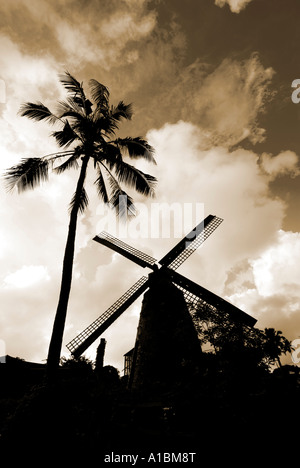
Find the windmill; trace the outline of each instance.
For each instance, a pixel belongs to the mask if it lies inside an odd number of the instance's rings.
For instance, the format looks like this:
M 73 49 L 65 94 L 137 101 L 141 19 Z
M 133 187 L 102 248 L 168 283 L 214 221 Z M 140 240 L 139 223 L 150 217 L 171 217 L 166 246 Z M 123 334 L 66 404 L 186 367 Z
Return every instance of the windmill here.
M 222 311 L 230 320 L 249 326 L 254 326 L 257 320 L 225 300 L 175 271 L 214 231 L 222 222 L 221 218 L 213 215 L 209 215 L 201 222 L 158 262 L 156 259 L 140 251 L 105 232 L 95 236 L 93 240 L 112 249 L 142 267 L 152 270 L 148 277 L 142 276 L 136 283 L 99 317 L 71 341 L 66 346 L 74 357 L 78 357 L 111 325 L 115 322 L 126 309 L 140 296 L 164 278 L 179 290 L 187 304 L 194 304 L 205 303 L 217 311 Z

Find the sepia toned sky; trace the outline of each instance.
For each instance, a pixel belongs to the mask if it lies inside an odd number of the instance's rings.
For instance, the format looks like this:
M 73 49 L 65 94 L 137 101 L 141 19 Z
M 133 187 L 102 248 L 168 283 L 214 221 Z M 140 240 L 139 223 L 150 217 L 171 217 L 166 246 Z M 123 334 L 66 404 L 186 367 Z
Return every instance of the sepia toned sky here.
M 214 214 L 225 220 L 205 244 L 177 271 L 225 298 L 256 318 L 258 328 L 274 327 L 291 340 L 300 336 L 300 163 L 300 105 L 292 102 L 292 82 L 300 77 L 300 36 L 298 24 L 300 5 L 297 0 L 88 0 L 12 0 L 0 3 L 0 86 L 1 173 L 24 157 L 39 156 L 56 151 L 55 143 L 50 136 L 52 129 L 44 123 L 35 123 L 17 114 L 21 104 L 27 101 L 41 101 L 53 110 L 56 101 L 65 95 L 57 75 L 67 70 L 86 86 L 92 77 L 108 86 L 113 104 L 121 100 L 134 103 L 134 118 L 120 128 L 120 136 L 144 136 L 156 149 L 157 166 L 139 162 L 137 166 L 158 177 L 156 199 L 151 201 L 136 196 L 140 214 L 125 236 L 125 241 L 159 259 L 200 220 L 188 215 L 177 218 L 177 229 L 170 228 L 168 216 L 163 216 L 157 226 L 161 238 L 152 234 L 154 203 L 177 206 L 177 213 L 199 208 L 203 215 Z M 7 354 L 38 362 L 45 362 L 58 298 L 62 261 L 68 223 L 68 205 L 75 189 L 76 172 L 51 177 L 48 183 L 33 191 L 20 194 L 7 192 L 2 180 L 0 187 L 0 338 Z M 91 240 L 102 228 L 111 227 L 110 217 L 97 199 L 92 170 L 88 179 L 89 208 L 79 220 L 74 275 L 62 354 L 68 356 L 65 345 L 103 312 L 140 277 L 148 272 Z M 105 363 L 123 369 L 123 356 L 134 344 L 140 304 L 139 300 L 104 333 L 107 343 Z M 94 359 L 95 345 L 85 355 Z

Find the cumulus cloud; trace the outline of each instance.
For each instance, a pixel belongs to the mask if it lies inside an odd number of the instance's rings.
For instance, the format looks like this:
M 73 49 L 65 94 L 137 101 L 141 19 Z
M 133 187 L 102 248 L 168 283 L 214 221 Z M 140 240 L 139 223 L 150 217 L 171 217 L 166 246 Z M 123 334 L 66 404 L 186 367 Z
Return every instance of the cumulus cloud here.
M 51 105 L 54 99 L 60 99 L 62 95 L 62 90 L 57 77 L 59 70 L 52 57 L 46 55 L 42 57 L 24 53 L 19 45 L 6 36 L 0 33 L 0 59 L 1 77 L 5 85 L 5 99 L 2 105 L 0 125 L 1 131 L 1 140 L 0 144 L 1 152 L 0 168 L 1 174 L 6 169 L 19 161 L 21 157 L 41 155 L 41 151 L 45 154 L 50 153 L 56 149 L 54 140 L 49 139 L 50 129 L 42 123 L 39 126 L 39 138 L 32 132 L 33 124 L 30 120 L 19 116 L 18 112 L 22 103 L 26 101 L 40 101 L 42 94 L 45 105 Z M 18 73 L 16 73 L 16 64 L 18 64 Z
M 296 177 L 300 173 L 298 165 L 298 157 L 296 153 L 292 151 L 284 151 L 275 156 L 265 153 L 262 154 L 261 159 L 261 164 L 263 169 L 272 179 L 272 177 L 276 178 L 279 175 L 283 175 L 288 174 L 293 177 Z
M 297 290 L 300 283 L 300 272 L 299 268 L 300 252 L 300 233 L 285 232 L 279 229 L 278 233 L 277 242 L 267 248 L 259 258 L 251 262 L 254 278 L 258 293 L 263 297 L 269 297 L 278 294 L 289 295 L 289 289 L 293 290 Z
M 213 213 L 225 218 L 223 229 L 225 236 L 218 239 L 219 246 L 223 248 L 222 258 L 227 258 L 225 265 L 229 266 L 227 262 L 240 260 L 244 252 L 250 255 L 267 245 L 280 227 L 285 213 L 285 205 L 283 201 L 272 196 L 269 186 L 271 179 L 258 167 L 258 157 L 255 153 L 241 149 L 232 151 L 220 146 L 205 150 L 201 149 L 203 134 L 196 126 L 184 122 L 180 122 L 175 125 L 166 125 L 160 130 L 150 132 L 149 138 L 156 148 L 158 161 L 157 171 L 160 171 L 158 190 L 158 199 L 171 202 L 199 202 L 204 204 L 206 213 Z M 235 242 L 226 242 L 231 237 Z M 164 187 L 168 187 L 167 195 Z M 172 161 L 170 166 L 170 157 Z
M 4 278 L 4 282 L 5 286 L 10 287 L 22 288 L 26 288 L 41 282 L 48 281 L 51 279 L 47 271 L 47 268 L 42 265 L 38 266 L 32 265 L 26 266 L 25 264 L 21 269 L 9 274 Z
M 258 327 L 271 327 L 281 330 L 291 341 L 300 335 L 300 322 L 299 318 L 300 306 L 300 294 L 299 290 L 300 274 L 299 270 L 300 254 L 300 237 L 299 233 L 278 230 L 274 241 L 258 256 L 254 257 L 244 264 L 240 271 L 236 271 L 227 285 L 228 288 L 233 287 L 235 293 L 230 295 L 230 300 L 238 306 L 248 310 L 258 318 Z
M 1 32 L 0 37 L 0 54 L 1 76 L 5 83 L 6 87 L 6 103 L 10 102 L 11 98 L 23 98 L 29 94 L 34 99 L 40 97 L 42 91 L 46 99 L 54 96 L 59 92 L 57 82 L 57 73 L 59 69 L 53 58 L 46 54 L 42 57 L 34 54 L 26 53 L 21 49 L 20 45 L 15 42 L 9 37 Z M 18 66 L 19 73 L 16 74 L 16 62 Z
M 227 3 L 233 13 L 239 13 L 252 1 L 250 0 L 215 0 L 215 4 L 220 7 L 224 7 Z

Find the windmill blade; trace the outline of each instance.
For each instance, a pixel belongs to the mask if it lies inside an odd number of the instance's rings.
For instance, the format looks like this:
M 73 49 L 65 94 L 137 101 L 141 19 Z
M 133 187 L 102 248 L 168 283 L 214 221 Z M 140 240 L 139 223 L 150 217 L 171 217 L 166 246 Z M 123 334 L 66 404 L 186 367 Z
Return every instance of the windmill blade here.
M 141 266 L 150 268 L 154 270 L 155 269 L 156 259 L 129 245 L 112 236 L 104 231 L 103 231 L 92 239 L 108 247 L 117 252 Z
M 148 278 L 143 275 L 137 282 L 98 318 L 85 329 L 82 332 L 66 345 L 73 356 L 78 357 L 113 323 L 148 287 Z
M 175 270 L 198 248 L 214 231 L 224 220 L 214 215 L 209 215 L 200 223 L 186 236 L 165 256 L 158 262 L 163 266 Z
M 228 313 L 229 317 L 234 321 L 242 323 L 249 326 L 254 326 L 257 320 L 227 301 L 201 286 L 195 283 L 183 276 L 172 270 L 168 269 L 167 270 L 172 280 L 176 285 L 180 289 L 182 289 L 185 295 L 187 301 L 193 302 L 197 302 L 199 299 L 207 303 L 215 308 L 220 311 Z

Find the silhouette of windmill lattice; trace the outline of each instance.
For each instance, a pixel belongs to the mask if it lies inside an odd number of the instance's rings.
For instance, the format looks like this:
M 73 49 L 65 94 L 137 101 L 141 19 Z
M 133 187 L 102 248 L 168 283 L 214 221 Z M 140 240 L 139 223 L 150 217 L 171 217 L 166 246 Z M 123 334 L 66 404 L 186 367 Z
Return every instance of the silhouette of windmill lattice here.
M 251 326 L 256 323 L 256 319 L 244 312 L 225 300 L 175 271 L 215 230 L 224 221 L 220 218 L 213 215 L 209 215 L 200 223 L 158 262 L 161 267 L 159 268 L 156 259 L 134 248 L 103 231 L 92 239 L 108 247 L 141 266 L 150 268 L 152 271 L 151 275 L 167 274 L 172 283 L 183 292 L 185 300 L 188 304 L 203 302 L 222 312 L 227 313 L 232 320 Z M 98 337 L 142 294 L 150 287 L 152 283 L 149 277 L 143 276 L 124 294 L 99 317 L 71 341 L 67 345 L 68 349 L 74 357 L 79 357 L 89 346 L 93 344 Z

